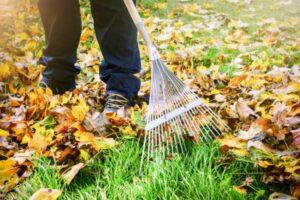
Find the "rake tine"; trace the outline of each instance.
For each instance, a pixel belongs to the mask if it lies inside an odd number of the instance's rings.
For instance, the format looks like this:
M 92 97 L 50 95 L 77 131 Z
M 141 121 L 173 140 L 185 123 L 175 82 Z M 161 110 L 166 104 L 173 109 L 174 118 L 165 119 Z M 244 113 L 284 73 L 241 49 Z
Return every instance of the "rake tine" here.
M 174 134 L 174 139 L 175 147 L 177 150 L 178 153 L 178 144 L 177 146 L 178 142 L 180 146 L 182 152 L 184 152 L 184 148 L 182 142 L 181 143 L 182 139 L 182 134 L 180 130 L 179 128 L 178 130 L 178 126 L 176 126 L 177 123 L 176 122 L 173 118 L 170 122 L 172 125 L 172 121 L 175 125 L 175 129 L 174 130 L 171 126 L 172 130 L 171 132 Z M 171 100 L 171 102 L 175 103 L 176 101 L 173 100 L 173 97 L 169 96 L 168 93 L 170 92 L 170 88 L 168 87 L 166 87 L 165 93 L 166 91 L 167 95 L 166 97 Z M 161 77 L 163 76 L 163 73 L 161 69 L 160 68 L 162 63 L 160 62 L 158 62 L 158 67 Z M 168 112 L 170 112 L 170 109 L 168 105 L 167 108 Z M 177 140 L 176 138 L 177 136 Z
M 216 118 L 214 119 L 218 119 L 220 123 L 225 128 L 223 129 L 230 130 L 230 127 L 224 123 L 222 119 L 212 111 L 209 107 L 205 106 L 203 106 L 204 109 L 213 116 Z
M 214 122 L 216 121 L 209 119 L 207 120 L 213 124 L 215 125 L 213 126 L 212 126 L 215 131 L 218 132 L 216 128 L 214 128 L 219 126 Z M 213 131 L 211 132 L 214 134 L 215 138 L 216 136 Z M 198 107 L 200 108 L 195 108 L 198 109 L 200 110 L 202 108 Z M 213 139 L 212 138 L 212 140 L 213 140 Z
M 147 136 L 144 137 L 143 147 L 142 154 L 140 162 L 139 172 L 139 176 L 141 176 L 142 172 L 142 168 L 144 160 L 145 153 L 147 140 Z
M 185 147 L 183 135 L 184 135 L 183 130 L 182 132 L 179 126 L 178 128 L 178 124 L 182 121 L 180 120 L 176 121 L 176 118 L 175 118 L 172 120 L 175 125 L 175 129 L 177 134 L 176 133 L 181 149 L 182 152 L 186 152 L 186 147 Z M 173 96 L 169 96 L 167 97 L 171 99 L 171 101 L 170 102 L 174 105 L 176 105 L 176 107 L 181 107 L 177 104 L 179 103 L 176 99 L 175 100 Z M 173 84 L 170 85 L 172 86 L 168 88 L 169 93 L 175 94 L 174 93 L 177 91 L 174 91 L 174 87 L 173 86 L 172 88 Z M 165 71 L 165 69 L 162 63 L 160 61 L 160 65 L 159 65 L 162 71 Z
M 178 140 L 179 141 L 175 143 L 177 144 L 175 145 L 177 148 L 178 150 L 178 145 L 179 143 L 180 148 L 181 149 L 176 151 L 179 152 L 185 152 L 184 149 L 182 142 L 182 133 L 180 129 L 178 129 L 177 122 L 176 124 L 175 119 L 171 120 L 175 123 L 174 132 L 175 137 L 174 135 L 174 137 L 176 141 Z M 177 136 L 177 140 L 176 139 Z
M 167 71 L 166 68 L 163 67 L 163 64 L 159 65 L 159 67 L 163 68 L 162 71 L 163 69 L 166 73 L 166 70 L 168 73 L 168 69 Z M 188 125 L 191 130 L 193 131 L 193 129 L 189 124 L 187 119 L 185 119 L 185 121 Z M 193 116 L 190 115 L 191 120 L 192 120 Z M 169 74 L 166 75 L 169 77 L 170 80 Z M 184 118 L 187 116 L 183 115 Z M 178 88 L 177 86 L 176 90 Z M 180 92 L 179 94 L 181 94 Z M 182 94 L 181 96 L 183 96 Z M 194 135 L 195 135 L 195 134 L 194 133 Z M 211 137 L 211 139 L 212 139 L 212 138 Z

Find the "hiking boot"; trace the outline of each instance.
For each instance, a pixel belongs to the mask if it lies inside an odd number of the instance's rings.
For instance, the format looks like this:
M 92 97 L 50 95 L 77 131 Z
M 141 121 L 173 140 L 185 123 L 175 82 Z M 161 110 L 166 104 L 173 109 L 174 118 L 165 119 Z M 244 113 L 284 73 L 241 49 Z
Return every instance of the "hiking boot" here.
M 120 94 L 108 94 L 108 95 L 106 99 L 105 107 L 103 113 L 107 113 L 116 112 L 121 108 L 128 106 L 130 106 L 130 101 L 124 96 Z
M 77 87 L 73 84 L 66 84 L 60 83 L 62 84 L 52 83 L 47 81 L 42 79 L 42 80 L 39 85 L 40 87 L 45 88 L 47 87 L 51 89 L 53 93 L 53 94 L 57 94 L 61 95 L 65 93 L 66 91 L 70 91 L 70 92 L 74 90 Z

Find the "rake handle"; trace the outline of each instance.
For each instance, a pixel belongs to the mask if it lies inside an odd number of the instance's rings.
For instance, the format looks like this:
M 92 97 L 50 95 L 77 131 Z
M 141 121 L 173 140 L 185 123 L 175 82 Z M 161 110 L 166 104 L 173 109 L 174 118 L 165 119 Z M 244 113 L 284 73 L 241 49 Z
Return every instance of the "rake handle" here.
M 149 35 L 146 30 L 144 26 L 143 22 L 137 10 L 133 1 L 134 0 L 123 0 L 127 8 L 130 15 L 138 30 L 142 36 L 147 46 L 150 60 L 154 60 L 158 58 L 159 57 L 156 52 L 157 52 L 156 48 L 154 47 Z
M 123 0 L 128 10 L 130 15 L 131 15 L 131 17 L 136 25 L 140 23 L 143 23 L 141 18 L 137 10 L 133 1 L 134 0 Z

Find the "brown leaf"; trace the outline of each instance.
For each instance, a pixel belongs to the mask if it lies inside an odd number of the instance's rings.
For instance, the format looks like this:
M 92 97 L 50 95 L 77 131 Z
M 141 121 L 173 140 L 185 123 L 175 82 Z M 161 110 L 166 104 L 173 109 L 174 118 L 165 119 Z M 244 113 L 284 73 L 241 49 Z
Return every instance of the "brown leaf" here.
M 64 180 L 65 180 L 67 185 L 69 185 L 74 178 L 83 167 L 84 169 L 85 165 L 82 163 L 78 163 L 78 164 L 73 166 L 66 171 L 68 172 L 65 172 L 62 176 Z
M 237 112 L 241 119 L 245 121 L 245 120 L 249 119 L 250 116 L 258 117 L 258 116 L 247 104 L 241 97 L 235 105 L 236 112 Z
M 300 149 L 300 128 L 296 130 L 294 130 L 292 131 L 293 139 L 294 146 L 298 149 Z
M 103 113 L 98 112 L 94 112 L 92 115 L 88 113 L 83 122 L 83 126 L 89 131 L 97 131 L 99 133 L 105 130 L 105 125 L 107 125 L 109 123 L 106 117 Z
M 106 113 L 106 117 L 107 117 L 109 122 L 113 125 L 120 126 L 123 124 L 124 124 L 125 120 L 126 119 L 122 117 L 118 117 L 115 112 L 111 112 L 113 113 Z
M 253 138 L 257 136 L 258 135 L 263 133 L 261 127 L 256 123 L 252 123 L 250 129 L 246 131 L 240 130 L 238 137 L 239 138 L 244 140 L 248 140 Z
M 285 118 L 287 117 L 287 112 L 288 114 L 287 107 L 282 103 L 277 103 L 274 107 L 274 112 L 272 120 L 277 126 L 281 127 L 283 126 L 285 122 Z
M 285 124 L 291 126 L 300 124 L 300 117 L 296 117 L 298 116 L 294 117 L 291 117 L 285 118 Z
M 300 196 L 300 185 L 293 185 L 291 188 L 291 192 L 292 196 L 298 198 L 299 200 Z
M 274 153 L 278 152 L 276 150 L 271 148 L 267 145 L 260 141 L 250 141 L 252 140 L 248 141 L 248 143 L 247 148 L 250 149 L 248 148 L 254 147 L 263 151 L 270 153 Z

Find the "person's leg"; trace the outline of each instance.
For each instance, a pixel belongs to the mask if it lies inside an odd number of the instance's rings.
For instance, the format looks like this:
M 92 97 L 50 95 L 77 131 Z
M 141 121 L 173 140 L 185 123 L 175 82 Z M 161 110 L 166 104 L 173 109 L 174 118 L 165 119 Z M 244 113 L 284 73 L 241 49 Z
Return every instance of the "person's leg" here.
M 140 80 L 133 74 L 140 72 L 141 64 L 137 40 L 137 30 L 122 0 L 91 0 L 92 13 L 94 18 L 94 24 L 97 38 L 100 44 L 101 50 L 105 60 L 101 63 L 100 70 L 100 77 L 107 85 L 107 94 L 120 94 L 129 99 L 136 95 L 140 88 Z
M 75 77 L 80 72 L 80 68 L 75 66 L 77 58 L 76 55 L 81 33 L 81 29 L 80 8 L 78 0 L 40 0 L 38 5 L 45 33 L 46 42 L 46 46 L 43 53 L 43 57 L 40 59 L 40 63 L 46 66 L 45 70 L 43 72 L 42 84 L 44 83 L 52 89 L 54 93 L 59 93 L 59 94 L 75 89 Z

